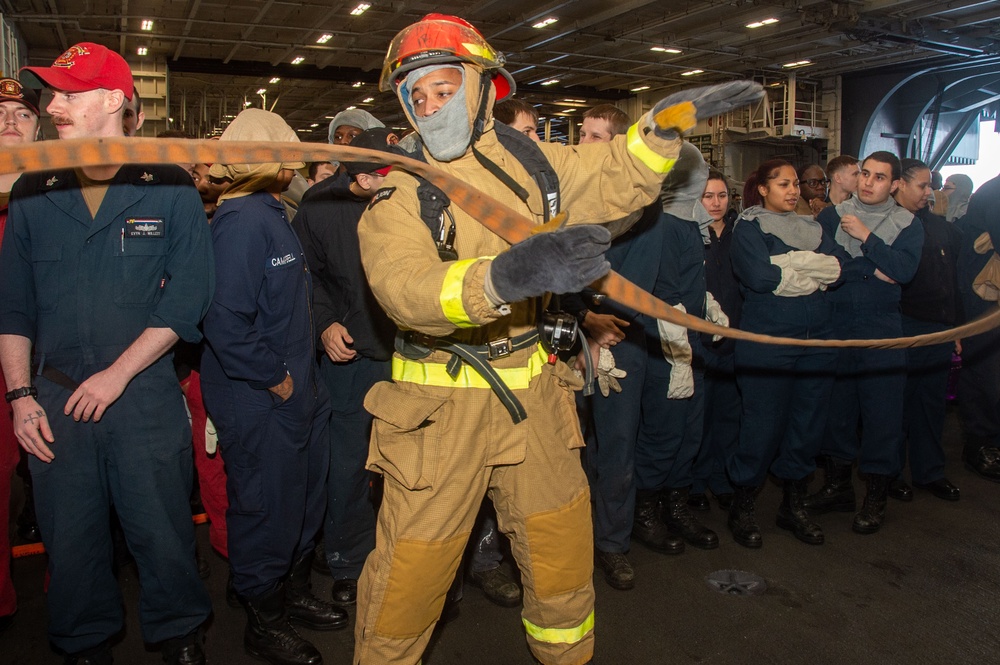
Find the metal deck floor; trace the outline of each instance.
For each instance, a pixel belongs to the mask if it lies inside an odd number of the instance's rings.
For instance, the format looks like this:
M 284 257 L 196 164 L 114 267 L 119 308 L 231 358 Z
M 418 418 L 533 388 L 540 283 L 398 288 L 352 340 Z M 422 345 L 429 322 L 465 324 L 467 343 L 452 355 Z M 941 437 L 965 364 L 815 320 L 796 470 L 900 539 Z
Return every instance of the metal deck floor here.
M 952 412 L 946 426 L 949 478 L 962 489 L 961 502 L 944 502 L 919 489 L 910 504 L 890 500 L 886 525 L 877 535 L 860 536 L 850 532 L 851 514 L 832 514 L 818 518 L 827 535 L 824 546 L 807 546 L 773 525 L 781 488 L 769 483 L 757 503 L 765 546 L 755 552 L 734 544 L 718 506 L 703 514 L 706 525 L 719 531 L 722 545 L 712 552 L 690 548 L 680 556 L 666 556 L 635 546 L 630 556 L 638 574 L 637 589 L 625 592 L 613 590 L 597 574 L 597 650 L 594 662 L 600 665 L 685 663 L 882 664 L 1000 663 L 1000 518 L 1000 485 L 985 481 L 961 467 L 958 421 Z M 528 665 L 535 662 L 526 649 L 518 610 L 495 607 L 476 589 L 467 586 L 459 617 L 438 630 L 423 661 L 425 665 Z M 43 592 L 44 556 L 16 559 L 13 566 L 20 607 L 13 626 L 0 637 L 0 664 L 28 665 L 60 663 L 48 647 L 45 635 L 46 612 Z M 213 572 L 207 582 L 216 612 L 205 642 L 209 663 L 219 665 L 253 662 L 242 649 L 243 611 L 229 608 L 224 601 L 225 563 L 209 554 Z M 134 569 L 126 569 L 121 576 L 128 618 L 124 639 L 115 648 L 115 663 L 137 665 L 160 663 L 160 655 L 142 645 L 137 620 L 138 589 Z M 753 572 L 767 580 L 768 590 L 761 596 L 728 596 L 711 590 L 704 577 L 722 568 Z M 329 634 L 302 630 L 322 651 L 326 665 L 350 663 L 353 647 L 353 620 L 350 628 Z M 209 552 L 206 525 L 198 526 L 199 551 Z M 314 574 L 314 588 L 327 594 L 330 579 Z

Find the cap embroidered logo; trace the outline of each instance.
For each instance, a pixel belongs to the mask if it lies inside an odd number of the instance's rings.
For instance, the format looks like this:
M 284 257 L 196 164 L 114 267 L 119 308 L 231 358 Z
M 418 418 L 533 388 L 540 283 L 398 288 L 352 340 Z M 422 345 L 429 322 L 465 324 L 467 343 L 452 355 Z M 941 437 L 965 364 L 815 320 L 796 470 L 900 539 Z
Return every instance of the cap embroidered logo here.
M 75 58 L 78 56 L 85 56 L 90 54 L 90 50 L 86 47 L 81 45 L 74 45 L 56 59 L 52 66 L 70 68 L 75 64 Z

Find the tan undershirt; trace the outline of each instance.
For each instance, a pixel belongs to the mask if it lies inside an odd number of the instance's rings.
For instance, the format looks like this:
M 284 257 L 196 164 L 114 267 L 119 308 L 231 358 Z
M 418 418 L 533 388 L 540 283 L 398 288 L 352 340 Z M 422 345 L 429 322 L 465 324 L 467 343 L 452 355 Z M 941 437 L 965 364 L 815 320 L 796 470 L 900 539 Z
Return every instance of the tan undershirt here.
M 10 191 L 6 192 L 0 192 L 0 210 L 7 208 L 9 204 L 10 196 Z
M 74 169 L 75 174 L 81 186 L 81 193 L 93 218 L 95 218 L 105 197 L 109 186 L 114 178 L 106 180 L 95 180 L 88 177 L 79 169 Z

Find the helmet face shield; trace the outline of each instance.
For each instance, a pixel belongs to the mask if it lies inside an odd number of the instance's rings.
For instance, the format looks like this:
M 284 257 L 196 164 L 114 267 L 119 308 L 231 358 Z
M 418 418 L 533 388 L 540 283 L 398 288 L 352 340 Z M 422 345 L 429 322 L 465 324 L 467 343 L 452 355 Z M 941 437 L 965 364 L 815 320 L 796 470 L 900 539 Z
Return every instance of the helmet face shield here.
M 411 70 L 431 64 L 451 64 L 469 63 L 493 74 L 505 64 L 505 57 L 490 46 L 479 32 L 467 22 L 460 18 L 438 14 L 429 14 L 419 21 L 403 29 L 393 40 L 389 47 L 380 78 L 380 91 L 395 91 L 402 77 Z

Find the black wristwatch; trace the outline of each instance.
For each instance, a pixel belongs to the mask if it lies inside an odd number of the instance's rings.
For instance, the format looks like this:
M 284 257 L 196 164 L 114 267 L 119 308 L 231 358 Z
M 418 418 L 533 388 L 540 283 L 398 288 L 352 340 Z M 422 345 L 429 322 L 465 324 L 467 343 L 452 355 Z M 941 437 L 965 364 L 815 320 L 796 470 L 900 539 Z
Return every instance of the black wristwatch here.
M 18 399 L 29 396 L 33 397 L 37 397 L 38 393 L 37 388 L 33 386 L 28 386 L 24 387 L 21 387 L 8 392 L 5 395 L 5 399 L 8 404 Z
M 588 308 L 584 308 L 576 312 L 574 315 L 580 326 L 583 326 L 585 319 L 587 315 L 591 310 Z

